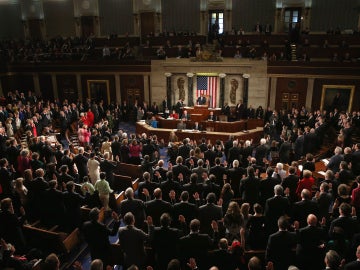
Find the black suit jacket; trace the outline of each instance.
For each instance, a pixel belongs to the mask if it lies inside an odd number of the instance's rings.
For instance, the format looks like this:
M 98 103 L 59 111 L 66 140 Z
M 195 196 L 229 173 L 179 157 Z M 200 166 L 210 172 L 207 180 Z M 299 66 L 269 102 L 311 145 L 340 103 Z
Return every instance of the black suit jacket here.
M 240 187 L 239 189 L 240 195 L 245 202 L 249 202 L 252 205 L 258 202 L 259 201 L 260 191 L 260 179 L 256 177 L 252 178 L 248 177 L 243 179 L 240 182 Z
M 317 203 L 313 201 L 309 200 L 301 200 L 303 201 L 296 202 L 293 206 L 292 214 L 293 220 L 297 220 L 300 224 L 300 228 L 307 226 L 307 217 L 309 214 L 313 214 L 319 218 L 319 208 Z
M 213 220 L 217 221 L 222 219 L 223 217 L 222 207 L 216 205 L 211 203 L 207 203 L 207 204 L 200 207 L 199 208 L 200 231 L 202 233 L 206 233 L 210 235 L 211 235 L 212 231 L 211 224 L 212 220 Z
M 178 175 L 181 173 L 183 174 L 185 182 L 188 179 L 191 173 L 191 171 L 187 166 L 180 164 L 176 164 L 178 165 L 173 166 L 172 170 L 173 172 L 173 179 L 178 179 Z
M 164 227 L 158 227 L 154 229 L 151 241 L 151 244 L 154 250 L 156 263 L 160 269 L 166 269 L 169 261 L 177 257 L 177 245 L 178 247 L 180 237 L 183 236 L 183 232 L 179 230 L 174 228 Z
M 179 215 L 183 215 L 185 218 L 186 223 L 189 225 L 191 221 L 192 220 L 198 217 L 198 209 L 196 205 L 185 201 L 182 201 L 173 205 L 173 221 L 175 224 L 179 224 L 178 220 L 179 216 Z
M 83 224 L 82 229 L 85 239 L 89 246 L 92 260 L 97 259 L 101 259 L 105 262 L 109 261 L 108 260 L 110 248 L 109 236 L 113 236 L 117 233 L 120 223 L 121 222 L 115 222 L 112 230 L 111 230 L 101 223 L 88 221 Z
M 301 266 L 301 269 L 312 269 L 314 270 L 323 268 L 323 259 L 325 254 L 325 250 L 319 247 L 320 245 L 325 243 L 327 238 L 325 232 L 322 227 L 310 226 L 306 226 L 298 231 L 297 235 L 298 239 L 298 243 L 296 251 L 297 260 Z
M 228 179 L 234 192 L 234 196 L 236 197 L 240 197 L 241 196 L 240 191 L 240 182 L 242 178 L 246 173 L 245 169 L 241 167 L 235 167 L 233 168 L 232 168 L 227 171 Z
M 119 207 L 121 211 L 119 211 L 121 216 L 124 217 L 127 212 L 131 212 L 134 215 L 135 219 L 135 226 L 139 228 L 143 228 L 144 222 L 146 218 L 145 211 L 145 206 L 142 200 L 136 199 L 126 199 L 121 202 Z
M 278 227 L 277 222 L 279 217 L 285 215 L 289 215 L 290 211 L 290 204 L 289 200 L 285 197 L 279 196 L 275 196 L 273 197 L 268 199 L 265 204 L 265 209 L 264 213 L 266 221 L 266 229 L 269 235 L 277 231 Z
M 88 175 L 88 171 L 87 166 L 88 158 L 81 154 L 79 154 L 75 156 L 73 160 L 77 167 L 80 179 L 81 180 L 82 180 L 84 176 Z
M 155 226 L 159 226 L 160 224 L 160 216 L 164 213 L 168 213 L 171 217 L 173 209 L 171 204 L 168 202 L 164 201 L 160 199 L 155 199 L 147 202 L 146 203 L 146 213 L 147 215 L 152 217 L 153 218 L 153 222 Z
M 346 239 L 351 240 L 355 233 L 358 233 L 360 229 L 359 224 L 359 222 L 351 217 L 341 217 L 341 216 L 336 219 L 332 221 L 330 227 L 329 232 L 329 236 L 332 237 L 333 237 L 333 231 L 334 227 L 340 227 L 344 230 Z
M 227 174 L 226 168 L 220 165 L 216 165 L 216 166 L 210 168 L 210 169 L 209 173 L 215 175 L 216 177 L 216 184 L 220 185 L 221 189 L 222 188 L 224 184 L 223 180 L 223 176 Z
M 195 258 L 195 259 L 199 266 L 199 269 L 205 269 L 207 265 L 206 261 L 208 252 L 210 250 L 214 247 L 214 243 L 216 242 L 215 238 L 214 240 L 207 234 L 194 233 L 190 233 L 189 235 L 180 238 L 179 245 L 179 255 L 183 264 L 187 264 L 185 263 L 191 258 Z
M 265 257 L 266 262 L 272 261 L 274 265 L 274 269 L 279 270 L 287 270 L 290 265 L 294 263 L 294 255 L 292 251 L 296 244 L 296 234 L 286 231 L 279 231 L 269 236 Z
M 357 261 L 349 262 L 349 263 L 345 265 L 344 270 L 356 270 L 360 269 L 360 262 L 358 259 Z

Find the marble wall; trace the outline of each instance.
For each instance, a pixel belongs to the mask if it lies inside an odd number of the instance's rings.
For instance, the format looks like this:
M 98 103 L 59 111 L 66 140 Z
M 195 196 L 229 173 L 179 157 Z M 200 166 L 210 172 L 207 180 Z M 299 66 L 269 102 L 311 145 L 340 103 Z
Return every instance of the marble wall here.
M 215 74 L 224 73 L 228 76 L 225 77 L 225 102 L 228 102 L 231 107 L 237 105 L 230 102 L 230 98 L 231 80 L 235 78 L 238 82 L 238 88 L 236 92 L 236 102 L 242 98 L 243 90 L 243 74 L 249 74 L 249 97 L 248 104 L 256 107 L 260 105 L 264 107 L 267 101 L 268 91 L 267 63 L 262 61 L 243 59 L 238 60 L 230 59 L 226 59 L 222 62 L 192 62 L 188 59 L 168 59 L 165 61 L 157 60 L 153 60 L 151 66 L 151 79 L 150 86 L 151 100 L 160 104 L 166 94 L 166 78 L 165 73 L 171 73 L 171 88 L 173 93 L 172 100 L 174 102 L 178 99 L 179 93 L 177 81 L 181 76 L 185 80 L 184 84 L 185 92 L 188 93 L 188 80 L 187 73 L 208 73 Z M 196 77 L 193 77 L 193 98 L 195 102 L 196 90 Z M 186 95 L 185 104 L 188 104 L 188 96 Z M 220 84 L 218 88 L 220 92 Z M 221 96 L 219 91 L 218 96 Z M 217 103 L 219 104 L 219 99 Z

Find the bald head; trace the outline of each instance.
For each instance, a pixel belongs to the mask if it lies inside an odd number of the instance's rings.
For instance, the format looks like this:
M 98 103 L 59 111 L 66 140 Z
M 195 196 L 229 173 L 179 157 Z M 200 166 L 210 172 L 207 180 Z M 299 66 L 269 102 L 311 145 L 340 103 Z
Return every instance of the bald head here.
M 313 214 L 309 214 L 307 218 L 307 222 L 309 226 L 316 226 L 317 224 L 317 217 Z

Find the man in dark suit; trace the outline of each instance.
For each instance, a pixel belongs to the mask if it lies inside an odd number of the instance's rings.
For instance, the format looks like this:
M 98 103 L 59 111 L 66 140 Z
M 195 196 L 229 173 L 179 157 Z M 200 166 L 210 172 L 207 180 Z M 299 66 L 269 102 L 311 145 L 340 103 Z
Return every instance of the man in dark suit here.
M 210 257 L 211 265 L 216 267 L 220 270 L 236 269 L 235 262 L 234 257 L 229 251 L 229 247 L 228 242 L 226 238 L 223 238 L 219 240 L 218 245 L 218 249 L 211 252 Z M 214 269 L 216 268 L 212 268 L 210 269 Z
M 117 167 L 116 162 L 111 161 L 110 158 L 110 154 L 109 152 L 105 152 L 104 154 L 104 158 L 100 163 L 100 168 L 101 172 L 105 172 L 106 174 L 106 181 L 108 181 L 110 186 L 113 187 L 114 185 L 113 176 L 113 172 L 116 168 Z
M 202 94 L 197 98 L 197 104 L 200 105 L 206 105 L 206 101 L 207 101 L 205 96 Z
M 76 228 L 80 228 L 81 224 L 81 211 L 80 209 L 82 205 L 84 205 L 85 201 L 85 197 L 76 192 L 75 191 L 75 185 L 73 181 L 70 181 L 66 183 L 66 190 L 63 194 L 63 197 L 65 209 L 65 217 L 66 217 L 64 222 L 65 228 L 67 232 L 71 232 Z
M 162 102 L 162 105 L 163 113 L 166 113 L 164 112 L 170 108 L 170 107 L 167 101 L 167 96 L 165 96 Z
M 167 174 L 166 181 L 161 182 L 160 187 L 162 191 L 164 200 L 170 202 L 171 200 L 170 196 L 169 195 L 170 191 L 174 191 L 176 195 L 180 193 L 180 191 L 182 188 L 179 182 L 178 181 L 174 181 L 173 176 L 173 172 L 171 171 L 170 170 Z
M 213 146 L 210 144 L 208 144 L 207 146 L 206 144 L 206 148 L 204 152 L 203 150 L 204 156 L 204 160 L 209 162 L 209 166 L 214 166 L 215 164 L 215 159 L 217 155 L 215 151 L 213 150 Z
M 207 204 L 203 205 L 204 206 L 199 207 L 199 218 L 201 225 L 200 230 L 202 233 L 206 233 L 210 235 L 212 231 L 211 227 L 211 223 L 213 220 L 217 221 L 222 219 L 223 217 L 222 207 L 217 205 L 216 204 L 216 195 L 213 193 L 209 193 L 206 198 Z
M 180 238 L 179 245 L 179 253 L 181 260 L 184 265 L 188 260 L 190 258 L 194 258 L 198 264 L 200 269 L 206 269 L 207 265 L 206 260 L 208 251 L 214 248 L 214 243 L 218 242 L 217 241 L 218 235 L 218 227 L 216 221 L 210 221 L 213 233 L 212 232 L 213 238 L 212 238 L 207 234 L 203 234 L 199 233 L 201 224 L 199 220 L 195 219 L 190 222 L 190 233 L 186 236 Z
M 360 175 L 360 143 L 356 143 L 354 147 L 354 152 L 352 154 L 352 159 L 351 157 L 352 163 L 351 161 L 352 166 L 352 170 L 355 176 L 356 175 Z
M 216 178 L 216 184 L 217 184 L 222 188 L 224 184 L 224 175 L 226 175 L 227 174 L 226 169 L 225 167 L 221 165 L 221 161 L 219 157 L 218 157 L 216 158 L 215 159 L 215 166 L 211 167 L 209 173 L 214 175 Z
M 351 240 L 354 235 L 354 234 L 359 232 L 359 224 L 358 220 L 353 218 L 352 215 L 352 206 L 346 203 L 342 203 L 339 207 L 339 211 L 340 215 L 337 219 L 333 220 L 330 225 L 329 234 L 330 238 L 333 238 L 334 228 L 338 227 L 342 228 L 345 233 L 345 239 L 351 241 Z
M 247 170 L 247 177 L 243 179 L 241 179 L 240 184 L 239 191 L 240 195 L 243 200 L 244 201 L 250 203 L 251 206 L 258 202 L 259 201 L 260 189 L 260 179 L 255 176 L 255 171 L 253 167 L 248 167 Z
M 44 195 L 45 191 L 49 188 L 49 183 L 43 179 L 45 174 L 44 170 L 40 168 L 35 171 L 35 175 L 36 177 L 32 182 L 31 180 L 28 186 L 28 208 L 29 210 L 27 214 L 36 219 L 40 218 L 40 216 L 43 212 L 44 205 L 43 203 Z
M 287 270 L 290 265 L 294 263 L 294 258 L 292 250 L 296 245 L 296 234 L 288 231 L 288 227 L 289 225 L 286 216 L 281 216 L 278 221 L 278 225 L 279 231 L 273 234 L 269 237 L 265 254 L 265 259 L 267 263 L 272 262 L 273 266 L 273 269 L 280 270 Z
M 257 164 L 258 165 L 260 166 L 264 166 L 264 162 L 263 159 L 268 157 L 267 156 L 269 151 L 269 148 L 266 143 L 266 139 L 264 138 L 263 137 L 260 141 L 260 145 L 256 147 L 255 152 L 255 156 Z
M 315 130 L 312 128 L 309 133 L 305 134 L 304 137 L 303 150 L 303 154 L 305 155 L 308 153 L 314 153 L 318 146 L 318 141 L 317 137 L 315 133 Z
M 190 120 L 191 117 L 187 110 L 184 110 L 182 115 L 182 119 L 184 119 L 186 121 Z
M 178 177 L 180 173 L 182 174 L 185 181 L 188 179 L 191 173 L 191 170 L 186 166 L 182 164 L 183 162 L 183 158 L 182 156 L 178 156 L 176 159 L 176 165 L 172 167 L 173 175 L 175 181 L 177 181 Z
M 159 187 L 159 184 L 157 183 L 152 182 L 149 172 L 145 172 L 144 171 L 143 176 L 144 181 L 139 184 L 138 189 L 138 198 L 145 202 L 151 200 L 152 197 L 153 199 L 153 193 L 155 189 Z
M 297 234 L 298 238 L 298 242 L 296 252 L 297 261 L 301 269 L 306 269 L 313 270 L 322 269 L 323 265 L 323 259 L 325 254 L 324 244 L 327 238 L 325 231 L 320 227 L 318 227 L 318 221 L 316 215 L 310 214 L 307 218 L 307 226 L 299 230 Z
M 90 211 L 89 216 L 90 220 L 85 222 L 83 225 L 82 230 L 84 234 L 85 241 L 87 242 L 89 247 L 92 260 L 97 259 L 101 259 L 104 263 L 104 265 L 107 265 L 109 261 L 110 247 L 109 236 L 114 236 L 117 232 L 120 224 L 120 220 L 118 215 L 114 212 L 112 212 L 112 217 L 115 221 L 112 229 L 111 230 L 105 225 L 99 221 L 99 215 L 100 211 L 98 208 L 94 208 Z
M 134 198 L 134 193 L 133 189 L 130 187 L 125 190 L 125 195 L 126 199 L 122 201 L 121 202 L 119 208 L 119 212 L 122 217 L 124 217 L 126 213 L 130 212 L 134 215 L 135 221 L 135 226 L 138 228 L 143 228 L 144 222 L 146 218 L 145 211 L 145 206 L 143 202 L 143 201 Z
M 357 248 L 356 252 L 356 256 L 357 260 L 350 262 L 345 265 L 344 270 L 356 270 L 360 269 L 360 244 Z
M 151 237 L 151 245 L 154 251 L 156 265 L 157 265 L 159 269 L 166 269 L 168 264 L 170 260 L 177 257 L 177 251 L 174 247 L 178 246 L 179 239 L 184 235 L 184 231 L 170 227 L 171 219 L 170 214 L 165 213 L 160 216 L 160 222 L 161 226 L 155 228 Z M 185 226 L 182 226 L 186 228 L 186 224 L 184 218 L 185 217 L 181 217 L 181 223 Z
M 273 196 L 274 192 L 274 187 L 279 184 L 281 183 L 280 179 L 273 177 L 272 176 L 274 172 L 274 169 L 270 167 L 268 167 L 266 172 L 267 176 L 267 178 L 263 179 L 260 183 L 260 204 L 264 206 L 266 201 Z
M 153 228 L 152 219 L 150 218 L 147 219 L 148 225 L 148 234 L 134 226 L 135 222 L 135 218 L 131 212 L 127 212 L 124 217 L 124 222 L 126 226 L 119 229 L 119 233 L 118 234 L 119 238 L 119 242 L 124 252 L 124 263 L 123 265 L 125 269 L 129 268 L 132 265 L 136 265 L 139 269 L 143 269 L 146 263 L 146 255 L 144 243 L 149 240 L 152 233 Z
M 190 182 L 186 184 L 183 185 L 183 190 L 187 191 L 189 194 L 189 201 L 192 203 L 196 203 L 198 199 L 199 200 L 203 198 L 199 198 L 202 193 L 202 184 L 199 184 L 198 181 L 198 176 L 196 173 L 192 173 L 190 177 Z
M 203 172 L 207 172 L 208 174 L 209 168 L 209 163 L 208 161 L 205 165 L 203 159 L 198 159 L 197 163 L 197 167 L 196 167 L 192 169 L 192 173 L 196 173 L 198 176 L 198 182 L 203 182 L 202 179 L 202 174 Z
M 217 119 L 216 115 L 214 115 L 213 111 L 211 111 L 208 117 L 208 121 L 216 121 Z
M 295 159 L 298 160 L 304 155 L 303 151 L 304 145 L 304 137 L 303 132 L 300 128 L 298 131 L 298 136 L 295 141 L 294 145 Z
M 182 160 L 186 160 L 190 155 L 190 152 L 191 148 L 187 139 L 184 139 L 183 141 L 183 145 L 180 146 L 178 151 L 178 155 L 182 157 L 184 159 Z
M 78 153 L 73 159 L 76 166 L 78 170 L 79 178 L 81 181 L 83 178 L 83 177 L 88 175 L 88 170 L 87 166 L 88 158 L 84 156 L 84 148 L 79 146 Z
M 23 233 L 23 224 L 26 218 L 25 211 L 22 207 L 20 215 L 15 214 L 13 204 L 11 198 L 5 198 L 1 200 L 0 223 L 0 230 L 1 240 L 5 240 L 6 242 L 10 242 L 15 245 L 18 252 L 25 252 L 26 244 L 25 237 Z M 0 251 L 5 251 L 2 247 Z
M 187 191 L 183 191 L 180 196 L 181 201 L 173 205 L 173 221 L 177 224 L 178 224 L 178 220 L 180 215 L 184 216 L 187 224 L 188 226 L 190 223 L 190 221 L 198 217 L 198 209 L 196 205 L 191 203 L 189 203 L 189 192 Z
M 13 173 L 15 173 L 11 171 L 7 168 L 9 164 L 8 160 L 6 158 L 2 158 L 0 161 L 0 185 L 2 189 L 2 191 L 0 194 L 0 199 L 12 196 L 13 186 L 12 187 Z
M 43 203 L 45 211 L 41 218 L 42 223 L 51 226 L 59 225 L 63 230 L 63 225 L 65 218 L 65 209 L 63 193 L 57 189 L 58 185 L 57 184 L 57 180 L 50 180 L 49 183 L 49 188 L 44 193 L 44 198 Z
M 114 139 L 112 143 L 111 144 L 111 149 L 114 161 L 115 160 L 117 160 L 117 157 L 119 161 L 121 156 L 120 152 L 121 146 L 121 142 L 119 140 L 119 136 L 115 135 L 117 136 L 114 136 Z
M 163 213 L 167 213 L 171 215 L 173 210 L 172 205 L 168 202 L 162 200 L 162 192 L 160 188 L 156 188 L 154 191 L 154 195 L 155 199 L 150 201 L 146 202 L 145 207 L 146 205 L 146 213 L 147 215 L 152 217 L 155 226 L 159 226 L 160 224 L 160 217 Z
M 293 206 L 292 214 L 293 220 L 297 220 L 301 229 L 307 225 L 307 218 L 309 214 L 313 214 L 317 217 L 319 217 L 319 208 L 318 204 L 314 201 L 311 200 L 311 193 L 308 189 L 303 189 L 301 192 L 301 201 L 295 203 Z
M 202 125 L 198 124 L 200 123 L 196 121 L 194 124 L 194 125 L 193 129 L 196 130 L 201 131 L 202 129 Z
M 239 120 L 243 118 L 244 117 L 245 109 L 244 105 L 242 101 L 243 100 L 239 100 L 239 102 L 236 106 L 236 108 L 235 106 L 237 120 Z
M 232 164 L 234 160 L 241 160 L 240 155 L 241 150 L 240 149 L 238 146 L 238 142 L 239 141 L 235 140 L 233 142 L 233 147 L 230 148 L 228 152 L 227 158 L 227 162 L 228 160 L 229 164 Z
M 283 190 L 282 186 L 278 185 L 277 184 L 274 188 L 274 197 L 267 199 L 266 203 L 265 204 L 265 210 L 264 212 L 266 224 L 266 228 L 268 235 L 275 233 L 278 227 L 277 223 L 279 218 L 283 216 L 289 215 L 290 211 L 290 204 L 289 200 L 285 197 L 283 197 Z
M 296 193 L 297 186 L 299 181 L 299 177 L 295 174 L 296 172 L 296 168 L 292 166 L 290 166 L 288 170 L 288 174 L 289 173 L 287 177 L 285 177 L 281 185 L 288 195 L 290 200 L 292 203 L 297 201 L 298 199 Z
M 240 197 L 240 182 L 243 177 L 246 173 L 245 169 L 239 166 L 239 162 L 238 160 L 234 160 L 232 164 L 233 167 L 227 171 L 228 178 L 231 186 L 234 192 L 234 196 L 236 197 Z
M 17 159 L 20 154 L 21 149 L 21 145 L 18 145 L 17 142 L 15 138 L 11 138 L 10 141 L 10 145 L 6 150 L 6 156 L 9 163 L 11 165 L 15 168 L 17 168 Z

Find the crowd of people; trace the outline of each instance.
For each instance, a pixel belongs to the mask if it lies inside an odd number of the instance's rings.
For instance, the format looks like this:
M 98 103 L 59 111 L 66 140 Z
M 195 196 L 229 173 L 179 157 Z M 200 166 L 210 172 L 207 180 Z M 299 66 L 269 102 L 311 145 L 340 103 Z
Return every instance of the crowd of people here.
M 225 143 L 219 140 L 212 142 L 204 138 L 199 142 L 187 138 L 180 142 L 173 133 L 167 142 L 149 134 L 127 134 L 120 123 L 127 120 L 125 112 L 131 110 L 147 110 L 146 105 L 107 105 L 101 102 L 70 103 L 66 101 L 44 102 L 32 93 L 25 94 L 15 90 L 7 95 L 6 105 L 0 108 L 0 193 L 1 203 L 0 220 L 1 254 L 8 254 L 11 246 L 17 248 L 0 260 L 4 266 L 21 263 L 21 269 L 26 269 L 36 261 L 21 226 L 27 221 L 40 220 L 43 225 L 50 228 L 56 225 L 63 231 L 70 232 L 76 228 L 80 229 L 89 247 L 92 259 L 100 259 L 106 266 L 111 261 L 109 236 L 117 234 L 124 256 L 123 269 L 143 269 L 150 266 L 156 269 L 210 269 L 265 269 L 302 269 L 351 269 L 360 257 L 360 231 L 358 218 L 360 210 L 360 143 L 353 144 L 351 135 L 359 130 L 360 112 L 348 113 L 333 108 L 332 112 L 308 111 L 304 108 L 278 112 L 269 108 L 255 111 L 254 116 L 264 119 L 264 136 L 257 145 L 250 140 L 240 141 L 231 137 Z M 143 171 L 143 178 L 136 191 L 131 188 L 125 190 L 125 199 L 117 206 L 114 202 L 115 183 L 113 177 L 118 162 L 138 164 Z M 325 140 L 332 139 L 334 135 L 337 141 L 323 177 L 315 177 L 316 168 L 314 156 Z M 79 135 L 80 148 L 67 147 L 69 131 Z M 245 250 L 265 250 L 264 260 L 254 257 L 247 261 Z M 80 208 L 83 204 L 92 207 L 88 221 L 82 224 Z M 103 210 L 106 220 L 114 219 L 111 230 L 99 220 Z M 47 137 L 59 130 L 58 142 L 54 145 Z M 160 159 L 160 152 L 167 149 L 167 159 Z M 26 144 L 20 144 L 19 137 L 26 136 Z M 27 253 L 21 262 L 19 256 Z M 146 247 L 151 247 L 152 255 Z
M 143 44 L 130 38 L 127 32 L 120 46 L 112 46 L 112 41 L 118 37 L 114 34 L 110 35 L 106 41 L 97 42 L 97 38 L 92 35 L 86 38 L 72 37 L 62 37 L 58 36 L 47 40 L 36 39 L 32 40 L 0 40 L 0 59 L 5 63 L 34 63 L 64 61 L 80 61 L 110 59 L 117 60 L 142 59 L 150 57 L 156 57 L 161 60 L 170 57 L 184 58 L 195 57 L 200 58 L 205 46 L 206 40 L 202 44 L 198 41 L 193 41 L 198 34 L 192 33 L 163 32 L 165 33 L 148 34 Z M 241 29 L 238 31 L 234 29 L 227 33 L 216 36 L 214 55 L 218 58 L 231 56 L 226 51 L 233 52 L 233 58 L 253 58 L 273 61 L 292 61 L 292 49 L 291 44 L 297 43 L 296 59 L 309 62 L 311 58 L 317 58 L 316 51 L 309 50 L 311 47 L 329 51 L 329 56 L 321 56 L 335 62 L 357 62 L 359 55 L 352 55 L 349 49 L 352 44 L 348 44 L 345 39 L 338 41 L 338 32 L 334 41 L 330 35 L 325 35 L 320 44 L 311 44 L 311 37 L 307 31 L 298 34 L 295 41 L 290 32 L 288 37 L 281 37 L 284 46 L 279 50 L 279 44 L 270 44 L 268 37 L 271 33 L 271 26 L 257 24 L 254 28 L 256 33 L 260 34 L 264 32 L 264 36 L 255 42 L 250 38 L 245 36 L 245 32 Z M 152 44 L 150 40 L 156 37 L 164 40 L 162 44 Z M 175 44 L 171 42 L 172 37 L 183 37 L 183 40 Z M 354 35 L 358 35 L 359 31 L 354 31 Z M 208 43 L 214 42 L 209 37 Z

